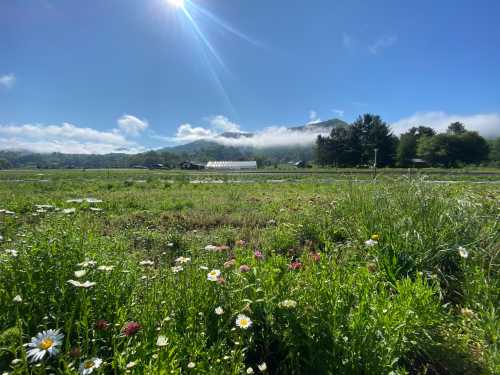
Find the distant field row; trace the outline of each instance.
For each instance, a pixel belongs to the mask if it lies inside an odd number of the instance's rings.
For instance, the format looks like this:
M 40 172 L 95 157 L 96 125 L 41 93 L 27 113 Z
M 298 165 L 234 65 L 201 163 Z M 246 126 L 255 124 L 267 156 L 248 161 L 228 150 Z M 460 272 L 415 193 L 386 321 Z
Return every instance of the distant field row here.
M 174 182 L 206 182 L 212 180 L 227 182 L 269 182 L 273 183 L 286 181 L 290 182 L 306 180 L 317 180 L 324 183 L 330 183 L 340 180 L 369 180 L 374 178 L 391 180 L 408 179 L 420 179 L 434 181 L 479 181 L 500 182 L 500 168 L 454 169 L 440 169 L 430 168 L 428 169 L 379 169 L 376 173 L 372 170 L 362 169 L 309 169 L 305 170 L 289 169 L 261 169 L 253 171 L 201 171 L 167 170 L 117 169 L 90 169 L 86 170 L 76 169 L 54 170 L 8 170 L 0 171 L 0 181 L 21 182 L 47 182 L 51 180 L 81 179 L 85 180 L 94 179 L 103 180 L 128 179 L 141 183 L 159 179 Z

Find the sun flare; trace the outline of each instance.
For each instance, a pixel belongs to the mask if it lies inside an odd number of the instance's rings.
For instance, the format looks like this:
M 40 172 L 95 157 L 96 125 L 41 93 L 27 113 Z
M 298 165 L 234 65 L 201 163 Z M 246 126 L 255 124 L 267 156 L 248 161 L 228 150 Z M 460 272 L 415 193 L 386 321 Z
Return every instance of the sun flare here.
M 168 0 L 168 3 L 172 6 L 176 8 L 184 8 L 185 4 L 185 1 L 183 0 Z

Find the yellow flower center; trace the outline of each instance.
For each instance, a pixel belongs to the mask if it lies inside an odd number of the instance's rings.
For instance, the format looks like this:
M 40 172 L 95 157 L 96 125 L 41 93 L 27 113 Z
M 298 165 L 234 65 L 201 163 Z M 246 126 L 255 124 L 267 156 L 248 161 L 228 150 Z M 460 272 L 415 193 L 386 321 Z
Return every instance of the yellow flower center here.
M 88 361 L 86 361 L 83 366 L 85 369 L 89 369 L 94 367 L 94 362 L 90 360 Z
M 378 241 L 379 239 L 379 235 L 377 234 L 373 234 L 371 237 L 372 240 L 374 241 Z
M 248 324 L 248 320 L 246 319 L 241 319 L 240 321 L 240 325 L 243 326 L 247 326 Z
M 46 338 L 41 341 L 39 345 L 39 348 L 43 350 L 47 350 L 49 349 L 53 346 L 54 342 L 52 339 L 48 338 Z

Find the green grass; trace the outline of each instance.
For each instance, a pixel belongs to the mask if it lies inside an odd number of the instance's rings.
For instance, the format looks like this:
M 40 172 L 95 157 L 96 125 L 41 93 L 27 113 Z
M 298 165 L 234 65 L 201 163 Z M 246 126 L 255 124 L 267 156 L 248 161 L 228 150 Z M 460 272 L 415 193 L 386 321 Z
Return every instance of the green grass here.
M 0 174 L 0 209 L 12 210 L 16 215 L 0 213 L 0 359 L 0 370 L 20 374 L 74 374 L 82 361 L 94 357 L 103 358 L 103 365 L 93 373 L 174 374 L 245 374 L 250 367 L 258 374 L 258 364 L 266 363 L 268 374 L 494 374 L 499 372 L 498 334 L 500 225 L 499 184 L 470 184 L 467 176 L 452 184 L 431 184 L 421 177 L 382 176 L 376 181 L 357 182 L 346 175 L 344 181 L 325 181 L 321 175 L 296 176 L 278 184 L 267 180 L 282 178 L 247 174 L 217 175 L 124 170 L 120 171 L 80 171 L 10 172 Z M 59 329 L 65 336 L 57 356 L 37 363 L 27 362 L 25 346 L 37 333 L 47 329 Z M 122 327 L 133 320 L 142 326 L 131 338 L 122 335 Z M 74 215 L 57 210 L 37 211 L 36 204 L 51 204 L 61 209 L 75 207 Z M 238 314 L 246 314 L 254 323 L 246 330 L 235 325 Z M 103 203 L 66 203 L 67 199 L 89 197 L 103 199 Z M 179 273 L 171 270 L 180 255 L 191 259 Z M 68 283 L 70 279 L 97 283 L 91 289 L 78 288 Z M 219 269 L 223 280 L 207 281 L 208 271 Z M 378 244 L 368 247 L 365 243 L 374 233 L 379 235 Z M 77 265 L 86 260 L 95 260 L 96 266 L 84 268 Z M 97 329 L 96 323 L 103 319 L 110 323 L 106 330 Z M 193 180 L 221 180 L 227 183 L 189 183 Z M 156 346 L 159 335 L 169 340 L 166 346 Z M 77 280 L 74 272 L 85 268 L 88 274 Z M 468 258 L 459 257 L 460 245 L 468 251 Z M 286 308 L 282 301 L 293 300 L 297 306 Z M 205 250 L 206 245 L 219 245 L 219 251 Z M 97 266 L 114 266 L 109 272 L 99 270 Z M 240 265 L 249 265 L 249 272 L 240 272 Z M 262 251 L 263 260 L 253 256 L 256 250 Z M 225 312 L 217 316 L 215 309 L 220 306 Z M 149 267 L 139 263 L 146 260 L 154 262 Z M 300 261 L 300 267 L 290 268 L 291 263 Z M 16 257 L 4 250 L 16 249 Z M 19 295 L 23 302 L 13 301 Z

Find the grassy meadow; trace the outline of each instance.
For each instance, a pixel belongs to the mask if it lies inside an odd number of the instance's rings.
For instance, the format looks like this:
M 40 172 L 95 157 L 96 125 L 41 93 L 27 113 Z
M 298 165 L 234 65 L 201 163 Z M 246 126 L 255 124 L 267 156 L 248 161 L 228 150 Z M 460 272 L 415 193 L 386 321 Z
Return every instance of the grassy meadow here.
M 383 175 L 373 182 L 368 174 L 362 176 L 286 175 L 180 173 L 124 170 L 120 171 L 30 171 L 0 172 L 0 373 L 15 374 L 381 374 L 500 374 L 499 317 L 500 184 L 492 178 L 453 177 L 454 183 L 434 183 L 422 176 Z

